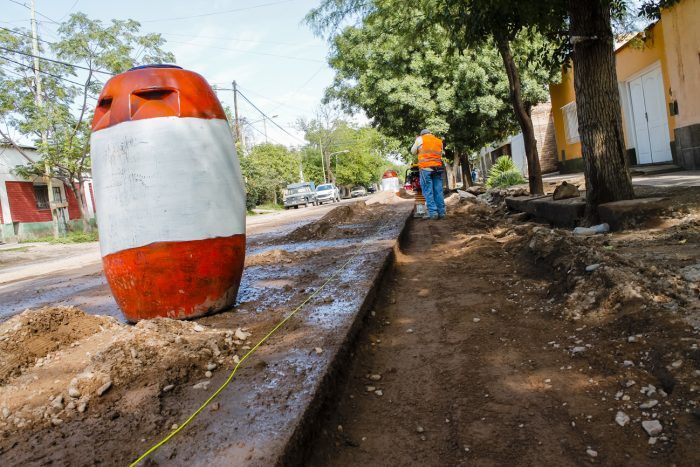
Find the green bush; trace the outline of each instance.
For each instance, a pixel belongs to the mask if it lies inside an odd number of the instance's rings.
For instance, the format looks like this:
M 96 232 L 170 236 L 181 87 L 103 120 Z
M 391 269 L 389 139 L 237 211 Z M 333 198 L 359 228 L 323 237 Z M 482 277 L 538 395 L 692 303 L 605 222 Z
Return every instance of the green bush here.
M 486 183 L 487 187 L 491 188 L 498 187 L 506 187 L 526 183 L 526 181 L 521 174 L 510 157 L 501 155 L 490 169 Z

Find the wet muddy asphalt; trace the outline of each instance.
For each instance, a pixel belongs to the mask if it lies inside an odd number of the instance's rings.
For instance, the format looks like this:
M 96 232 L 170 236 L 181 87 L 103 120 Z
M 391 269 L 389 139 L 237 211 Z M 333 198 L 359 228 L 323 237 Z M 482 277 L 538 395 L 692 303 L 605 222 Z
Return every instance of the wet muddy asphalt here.
M 104 276 L 97 243 L 73 245 L 47 245 L 21 244 L 10 249 L 28 249 L 27 254 L 13 253 L 10 263 L 0 262 L 0 322 L 26 309 L 60 305 L 77 306 L 89 314 L 109 315 L 123 322 L 123 318 L 114 299 Z M 270 245 L 278 238 L 300 226 L 316 220 L 334 208 L 340 204 L 326 204 L 327 205 L 247 217 L 247 252 L 250 256 L 263 250 L 257 245 Z M 255 294 L 253 283 L 244 274 L 239 297 Z M 343 205 L 353 201 L 347 200 L 339 203 Z M 40 250 L 40 253 L 34 254 L 34 250 Z M 297 249 L 304 247 L 297 245 Z
M 344 235 L 341 224 L 330 238 L 316 238 L 305 241 L 288 241 L 284 232 L 260 232 L 249 250 L 249 258 L 259 257 L 258 263 L 246 267 L 236 310 L 202 318 L 197 322 L 206 327 L 234 329 L 242 326 L 253 333 L 252 342 L 256 342 L 293 309 L 335 274 L 333 280 L 290 320 L 281 331 L 273 336 L 242 366 L 231 385 L 181 433 L 149 457 L 149 465 L 269 465 L 301 459 L 311 429 L 308 415 L 319 410 L 330 384 L 341 367 L 338 356 L 346 350 L 376 292 L 375 288 L 412 209 L 412 203 L 404 201 L 392 206 L 377 206 L 368 219 L 352 219 L 352 224 L 361 226 L 362 236 Z M 123 402 L 129 395 L 115 390 L 108 393 L 102 415 L 72 420 L 57 426 L 17 436 L 1 455 L 11 465 L 52 463 L 58 465 L 126 465 L 170 432 L 172 424 L 179 424 L 191 413 L 227 378 L 232 367 L 214 373 L 208 391 L 197 390 L 185 382 L 159 397 L 157 405 L 135 411 Z M 280 251 L 285 252 L 282 262 L 276 259 Z M 144 388 L 152 384 L 143 380 Z

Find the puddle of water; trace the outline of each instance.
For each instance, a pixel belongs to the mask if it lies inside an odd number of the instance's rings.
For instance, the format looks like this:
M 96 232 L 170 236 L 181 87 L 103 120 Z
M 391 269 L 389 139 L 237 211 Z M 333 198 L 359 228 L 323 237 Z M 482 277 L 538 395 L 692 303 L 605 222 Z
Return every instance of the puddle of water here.
M 265 280 L 260 280 L 256 282 L 252 286 L 259 288 L 269 288 L 282 289 L 286 287 L 293 287 L 294 283 L 290 280 L 282 279 L 269 279 Z
M 347 247 L 359 243 L 356 239 L 337 239 L 333 240 L 326 240 L 308 241 L 297 243 L 278 244 L 263 246 L 248 250 L 247 255 L 254 255 L 264 253 L 273 250 L 284 250 L 288 252 L 296 252 L 306 250 L 317 250 L 327 248 Z

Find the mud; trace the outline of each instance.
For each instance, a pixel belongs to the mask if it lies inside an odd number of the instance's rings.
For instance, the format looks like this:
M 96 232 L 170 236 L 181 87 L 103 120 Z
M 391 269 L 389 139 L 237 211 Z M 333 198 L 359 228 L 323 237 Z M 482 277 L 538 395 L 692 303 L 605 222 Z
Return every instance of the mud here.
M 4 465 L 59 465 L 128 464 L 185 420 L 224 382 L 239 359 L 265 334 L 337 272 L 336 278 L 249 359 L 236 374 L 232 384 L 179 435 L 153 455 L 149 463 L 187 465 L 269 465 L 279 461 L 289 448 L 302 442 L 296 425 L 321 391 L 317 391 L 359 310 L 409 210 L 410 204 L 399 209 L 381 205 L 367 210 L 369 223 L 362 236 L 331 240 L 324 236 L 305 244 L 291 243 L 285 238 L 257 243 L 248 258 L 238 304 L 234 310 L 202 318 L 195 322 L 161 319 L 129 326 L 110 318 L 89 316 L 74 308 L 54 307 L 25 312 L 0 325 L 0 335 L 27 335 L 26 346 L 9 349 L 2 362 L 18 360 L 0 387 L 0 455 Z M 36 322 L 44 323 L 43 333 L 53 344 L 37 353 L 25 351 L 37 337 L 31 326 Z M 246 340 L 236 338 L 236 329 L 252 333 Z
M 549 226 L 513 221 L 504 210 L 475 201 L 451 206 L 446 221 L 414 221 L 392 277 L 387 278 L 379 298 L 359 338 L 345 383 L 340 386 L 334 406 L 326 411 L 307 466 L 393 465 L 700 465 L 697 441 L 700 437 L 700 382 L 698 284 L 682 276 L 690 265 L 699 263 L 697 217 L 700 212 L 699 192 L 661 190 L 671 198 L 672 214 L 631 231 L 583 238 Z M 659 420 L 663 432 L 649 437 L 641 422 Z M 615 420 L 619 411 L 629 417 L 622 427 Z M 585 268 L 595 263 L 602 265 L 588 273 Z

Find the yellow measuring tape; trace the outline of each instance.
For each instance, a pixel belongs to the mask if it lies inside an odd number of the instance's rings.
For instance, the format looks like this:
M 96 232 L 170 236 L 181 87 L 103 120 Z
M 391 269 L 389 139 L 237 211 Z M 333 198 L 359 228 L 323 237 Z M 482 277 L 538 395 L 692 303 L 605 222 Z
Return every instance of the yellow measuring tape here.
M 347 267 L 347 265 L 361 253 L 367 243 L 368 238 L 362 242 L 361 247 L 338 269 L 315 291 L 309 296 L 283 319 L 271 330 L 253 347 L 244 355 L 236 365 L 224 383 L 194 412 L 179 426 L 159 442 L 150 448 L 137 459 L 129 465 L 133 467 L 157 450 L 187 426 L 201 411 L 205 409 L 210 402 L 229 385 L 240 366 L 251 355 L 271 336 L 280 328 L 302 308 L 317 295 L 342 271 Z

